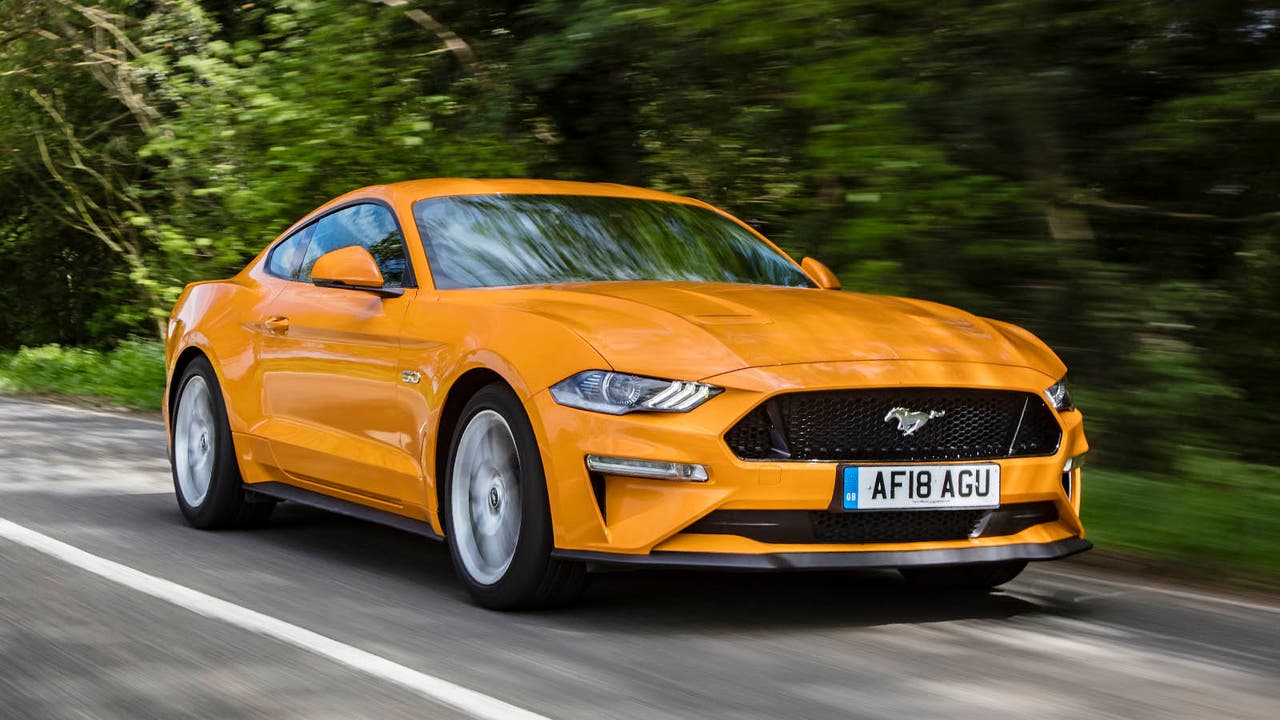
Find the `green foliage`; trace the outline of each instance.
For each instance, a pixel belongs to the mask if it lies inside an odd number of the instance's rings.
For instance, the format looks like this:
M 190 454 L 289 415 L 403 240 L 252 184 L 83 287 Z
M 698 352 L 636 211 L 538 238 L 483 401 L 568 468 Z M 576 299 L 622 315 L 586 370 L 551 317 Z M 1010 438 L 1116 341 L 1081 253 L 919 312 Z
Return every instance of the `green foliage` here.
M 109 352 L 49 345 L 31 348 L 23 347 L 14 353 L 0 355 L 0 390 L 15 392 L 82 396 L 100 399 L 114 405 L 152 411 L 160 409 L 165 381 L 163 345 L 155 341 L 128 338 Z
M 147 53 L 139 62 L 151 76 L 164 78 L 164 95 L 171 116 L 139 152 L 157 165 L 156 180 L 173 197 L 167 220 L 174 236 L 194 243 L 215 267 L 233 269 L 296 219 L 321 202 L 355 187 L 427 176 L 523 174 L 526 153 L 499 135 L 491 123 L 470 113 L 465 123 L 455 122 L 462 110 L 459 99 L 434 79 L 448 58 L 421 53 L 424 33 L 399 15 L 370 5 L 287 0 L 257 4 L 241 20 L 261 29 L 250 39 L 214 39 L 212 22 L 193 7 L 188 11 L 206 31 L 192 39 L 189 21 L 161 25 L 145 38 Z M 175 52 L 179 40 L 188 44 Z
M 1280 576 L 1280 559 L 1275 550 L 1280 539 L 1280 468 L 1246 463 L 1205 456 L 1188 456 L 1180 461 L 1175 475 L 1147 476 L 1086 467 L 1082 498 L 1084 519 L 1091 540 L 1100 547 L 1177 561 L 1186 566 L 1197 566 L 1228 574 L 1244 569 L 1258 576 Z

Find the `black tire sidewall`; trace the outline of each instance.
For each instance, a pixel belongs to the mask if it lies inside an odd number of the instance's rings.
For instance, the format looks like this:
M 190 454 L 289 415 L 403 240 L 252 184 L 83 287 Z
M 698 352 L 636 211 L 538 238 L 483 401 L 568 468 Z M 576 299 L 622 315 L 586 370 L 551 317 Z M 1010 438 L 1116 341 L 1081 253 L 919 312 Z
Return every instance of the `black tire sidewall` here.
M 541 456 L 531 422 L 517 396 L 504 385 L 494 384 L 482 388 L 467 403 L 454 430 L 445 467 L 443 502 L 440 514 L 456 572 L 474 598 L 484 606 L 497 609 L 512 609 L 534 603 L 547 574 L 553 540 L 545 476 Z M 480 584 L 471 577 L 461 559 L 452 527 L 453 468 L 458 446 L 465 429 L 475 415 L 484 410 L 499 412 L 510 427 L 518 452 L 521 516 L 521 524 L 512 561 L 502 577 L 491 585 Z
M 183 515 L 190 524 L 198 528 L 209 529 L 228 526 L 234 523 L 239 513 L 242 500 L 243 488 L 220 384 L 210 363 L 202 357 L 192 361 L 182 373 L 170 412 L 170 446 L 171 472 L 177 501 Z M 209 490 L 200 505 L 194 506 L 187 503 L 179 486 L 175 453 L 176 437 L 176 424 L 183 393 L 189 381 L 199 375 L 208 386 L 217 430 L 215 438 L 215 453 Z

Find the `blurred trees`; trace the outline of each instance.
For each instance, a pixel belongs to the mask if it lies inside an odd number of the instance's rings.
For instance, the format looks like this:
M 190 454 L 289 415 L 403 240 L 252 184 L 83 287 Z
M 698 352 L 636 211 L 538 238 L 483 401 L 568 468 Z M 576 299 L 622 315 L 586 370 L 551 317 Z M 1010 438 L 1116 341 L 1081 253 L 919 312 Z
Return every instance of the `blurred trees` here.
M 698 196 L 747 218 L 794 253 L 822 258 L 854 289 L 918 295 L 1029 326 L 1055 347 L 1073 369 L 1100 454 L 1112 463 L 1161 472 L 1183 453 L 1225 452 L 1276 464 L 1280 454 L 1269 436 L 1280 401 L 1280 179 L 1280 10 L 1261 2 L 1170 3 L 1151 0 L 867 1 L 411 0 L 106 0 L 0 0 L 0 347 L 47 342 L 99 345 L 153 329 L 182 282 L 232 272 L 300 214 L 356 186 L 423 176 L 537 176 L 636 183 Z

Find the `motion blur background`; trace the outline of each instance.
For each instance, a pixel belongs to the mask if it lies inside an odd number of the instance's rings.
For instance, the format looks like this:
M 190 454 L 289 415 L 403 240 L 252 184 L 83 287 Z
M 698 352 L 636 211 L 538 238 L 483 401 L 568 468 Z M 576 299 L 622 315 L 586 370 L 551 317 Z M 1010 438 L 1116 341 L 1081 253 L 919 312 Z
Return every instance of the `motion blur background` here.
M 1276 583 L 1280 575 L 1280 381 L 1280 6 L 1250 1 L 860 1 L 402 0 L 150 1 L 0 0 L 0 388 L 94 396 L 142 409 L 157 408 L 163 376 L 159 329 L 184 282 L 232 274 L 296 218 L 332 196 L 359 186 L 429 176 L 524 176 L 629 183 L 696 196 L 744 217 L 794 255 L 821 258 L 851 290 L 919 296 L 1023 325 L 1043 337 L 1069 365 L 1093 446 L 1083 492 L 1086 522 L 1098 546 L 1210 577 Z

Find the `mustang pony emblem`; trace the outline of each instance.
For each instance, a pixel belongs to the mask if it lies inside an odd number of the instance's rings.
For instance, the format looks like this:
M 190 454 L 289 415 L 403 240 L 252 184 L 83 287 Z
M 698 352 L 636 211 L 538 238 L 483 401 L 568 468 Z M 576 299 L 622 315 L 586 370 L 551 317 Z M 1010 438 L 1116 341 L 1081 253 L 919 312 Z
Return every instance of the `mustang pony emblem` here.
M 931 420 L 945 415 L 945 411 L 913 411 L 903 407 L 896 407 L 889 410 L 884 419 L 885 423 L 894 419 L 898 421 L 898 431 L 905 436 L 912 435 Z

